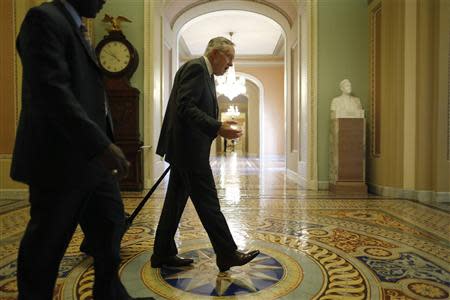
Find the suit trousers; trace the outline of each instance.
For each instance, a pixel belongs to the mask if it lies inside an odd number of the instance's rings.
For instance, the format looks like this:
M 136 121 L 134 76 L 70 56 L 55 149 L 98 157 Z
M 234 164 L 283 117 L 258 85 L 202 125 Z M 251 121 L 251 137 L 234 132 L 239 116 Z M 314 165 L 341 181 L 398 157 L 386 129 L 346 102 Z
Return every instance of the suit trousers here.
M 52 300 L 53 290 L 58 274 L 59 266 L 76 228 L 79 223 L 93 250 L 95 274 L 94 292 L 94 299 L 98 300 L 109 299 L 127 299 L 128 294 L 119 280 L 118 271 L 120 260 L 120 243 L 125 223 L 124 209 L 117 180 L 110 175 L 103 167 L 99 166 L 96 174 L 92 174 L 91 185 L 85 187 L 60 190 L 46 190 L 30 185 L 30 220 L 20 243 L 17 272 L 19 295 L 19 300 Z
M 187 201 L 188 197 L 190 197 L 205 230 L 217 255 L 225 255 L 234 252 L 237 248 L 224 216 L 221 211 L 218 197 L 213 175 L 211 169 L 201 170 L 188 170 L 171 166 L 168 187 L 155 238 L 154 254 L 158 256 L 172 256 L 178 253 L 174 237 Z

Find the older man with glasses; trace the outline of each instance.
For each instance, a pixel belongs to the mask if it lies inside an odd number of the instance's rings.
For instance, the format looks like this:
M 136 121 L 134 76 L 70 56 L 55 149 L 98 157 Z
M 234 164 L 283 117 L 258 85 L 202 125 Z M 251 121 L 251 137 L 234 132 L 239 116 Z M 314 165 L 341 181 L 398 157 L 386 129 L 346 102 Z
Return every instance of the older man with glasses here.
M 219 111 L 214 82 L 214 75 L 222 75 L 232 66 L 235 53 L 234 44 L 229 40 L 223 37 L 217 37 L 210 40 L 203 56 L 186 62 L 177 72 L 162 127 L 156 153 L 164 157 L 171 166 L 171 172 L 167 191 L 155 238 L 154 252 L 151 258 L 151 265 L 154 269 L 164 265 L 177 267 L 191 265 L 194 260 L 179 257 L 177 248 L 174 238 L 179 222 L 189 196 L 207 233 L 217 256 L 216 261 L 220 272 L 228 271 L 230 267 L 243 265 L 249 262 L 259 254 L 258 250 L 245 253 L 238 250 L 225 219 L 221 211 L 214 180 L 209 161 L 212 141 L 219 135 L 228 139 L 235 139 L 242 135 L 241 130 L 234 127 L 235 121 L 218 122 Z

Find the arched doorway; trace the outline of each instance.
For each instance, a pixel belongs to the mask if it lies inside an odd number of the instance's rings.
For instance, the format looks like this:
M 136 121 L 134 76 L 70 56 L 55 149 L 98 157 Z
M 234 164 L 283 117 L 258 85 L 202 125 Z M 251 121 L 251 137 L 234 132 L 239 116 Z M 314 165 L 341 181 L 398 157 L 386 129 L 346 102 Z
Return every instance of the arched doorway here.
M 281 8 L 289 4 L 270 1 L 255 2 L 245 1 L 224 1 L 204 2 L 200 1 L 194 2 L 189 5 L 181 5 L 177 2 L 172 2 L 155 9 L 150 4 L 146 4 L 146 22 L 150 25 L 146 28 L 150 34 L 145 43 L 154 46 L 146 51 L 150 58 L 148 63 L 144 68 L 144 73 L 153 73 L 147 89 L 148 93 L 148 101 L 144 101 L 144 114 L 151 113 L 147 119 L 152 118 L 152 127 L 144 128 L 144 134 L 151 143 L 156 144 L 159 129 L 157 125 L 161 122 L 166 100 L 169 91 L 163 92 L 163 86 L 171 86 L 172 78 L 178 68 L 179 47 L 178 43 L 181 28 L 190 21 L 200 16 L 213 12 L 236 10 L 251 12 L 265 16 L 278 24 L 282 29 L 285 41 L 284 54 L 284 93 L 282 97 L 284 113 L 282 124 L 285 129 L 284 136 L 286 140 L 284 158 L 288 157 L 287 148 L 293 134 L 298 134 L 301 142 L 301 160 L 293 167 L 287 165 L 288 171 L 298 177 L 299 184 L 311 189 L 317 189 L 317 126 L 316 122 L 317 108 L 317 91 L 315 85 L 317 40 L 316 35 L 317 30 L 316 23 L 317 13 L 316 4 L 306 1 L 301 1 L 294 5 L 295 9 L 291 11 Z M 296 101 L 302 102 L 296 106 L 302 108 L 300 121 L 304 125 L 299 132 L 290 133 L 293 127 L 290 112 L 292 105 L 292 67 L 299 68 L 296 85 L 302 88 L 297 90 Z M 294 52 L 298 58 L 296 67 L 291 57 Z M 295 44 L 298 48 L 297 54 L 292 50 Z M 162 170 L 152 165 L 153 170 Z M 155 163 L 159 161 L 151 158 Z
M 264 155 L 276 156 L 280 159 L 285 160 L 285 124 L 284 116 L 286 80 L 283 75 L 285 71 L 285 44 L 286 34 L 282 27 L 272 19 L 264 15 L 246 10 L 228 10 L 215 11 L 196 16 L 191 19 L 187 18 L 184 24 L 178 20 L 183 19 L 184 15 L 180 16 L 174 24 L 174 47 L 172 51 L 172 65 L 176 66 L 191 58 L 201 56 L 209 39 L 217 35 L 227 36 L 227 30 L 234 31 L 233 41 L 236 45 L 236 55 L 235 64 L 237 77 L 244 77 L 249 83 L 257 88 L 256 100 L 250 99 L 259 107 L 255 112 L 253 104 L 250 112 L 242 112 L 239 117 L 244 117 L 244 123 L 248 125 L 246 129 L 256 128 L 251 135 L 239 140 L 238 148 L 246 153 L 260 157 Z M 269 102 L 268 118 L 264 117 L 265 97 L 264 92 L 259 97 L 259 90 L 264 91 L 264 85 L 270 86 L 267 102 Z M 228 106 L 219 93 L 219 103 L 222 98 L 222 109 L 243 106 L 244 104 L 235 105 L 239 100 L 230 101 Z M 223 148 L 224 140 L 215 144 L 216 148 L 212 153 L 221 152 Z M 267 125 L 263 120 L 272 121 L 272 116 L 277 116 L 277 121 Z M 262 132 L 271 132 L 270 138 L 264 139 Z M 174 67 L 170 72 L 174 73 L 178 67 Z M 255 79 L 261 75 L 264 80 Z M 222 116 L 226 117 L 228 115 L 222 111 Z M 250 71 L 238 72 L 241 69 Z M 275 114 L 269 109 L 275 109 Z M 243 100 L 241 96 L 235 98 Z M 271 66 L 266 62 L 272 62 Z M 189 14 L 190 10 L 184 13 Z M 257 144 L 255 149 L 255 139 Z M 265 139 L 268 143 L 264 144 Z

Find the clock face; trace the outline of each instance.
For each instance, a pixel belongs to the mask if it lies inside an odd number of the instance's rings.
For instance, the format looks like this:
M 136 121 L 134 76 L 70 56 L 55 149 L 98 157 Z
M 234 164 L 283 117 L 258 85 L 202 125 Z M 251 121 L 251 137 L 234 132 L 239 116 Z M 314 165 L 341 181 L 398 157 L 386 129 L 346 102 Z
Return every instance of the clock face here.
M 129 50 L 127 46 L 123 43 L 118 41 L 112 41 L 105 44 L 101 49 L 99 53 L 99 62 L 104 69 L 112 73 L 116 73 L 120 72 L 125 69 L 128 65 L 131 59 L 131 55 Z

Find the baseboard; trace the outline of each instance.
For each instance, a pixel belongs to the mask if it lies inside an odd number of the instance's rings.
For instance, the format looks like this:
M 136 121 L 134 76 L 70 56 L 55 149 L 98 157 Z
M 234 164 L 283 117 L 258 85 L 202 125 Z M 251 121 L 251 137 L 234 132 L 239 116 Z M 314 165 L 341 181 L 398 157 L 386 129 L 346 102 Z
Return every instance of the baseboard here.
M 0 190 L 0 199 L 19 200 L 27 199 L 29 195 L 29 193 L 28 189 L 2 189 L 4 190 Z
M 329 190 L 329 181 L 318 181 L 318 189 L 321 190 Z
M 435 201 L 439 203 L 450 203 L 450 192 L 436 192 L 435 195 Z
M 338 195 L 358 195 L 362 196 L 367 195 L 368 191 L 367 189 L 367 185 L 365 182 L 357 181 L 337 181 L 335 182 L 329 182 L 328 189 L 331 193 Z
M 427 202 L 450 203 L 450 192 L 439 192 L 423 190 L 407 190 L 398 188 L 381 186 L 368 183 L 369 192 L 379 195 L 388 197 L 408 199 L 417 200 L 417 201 L 427 203 Z

